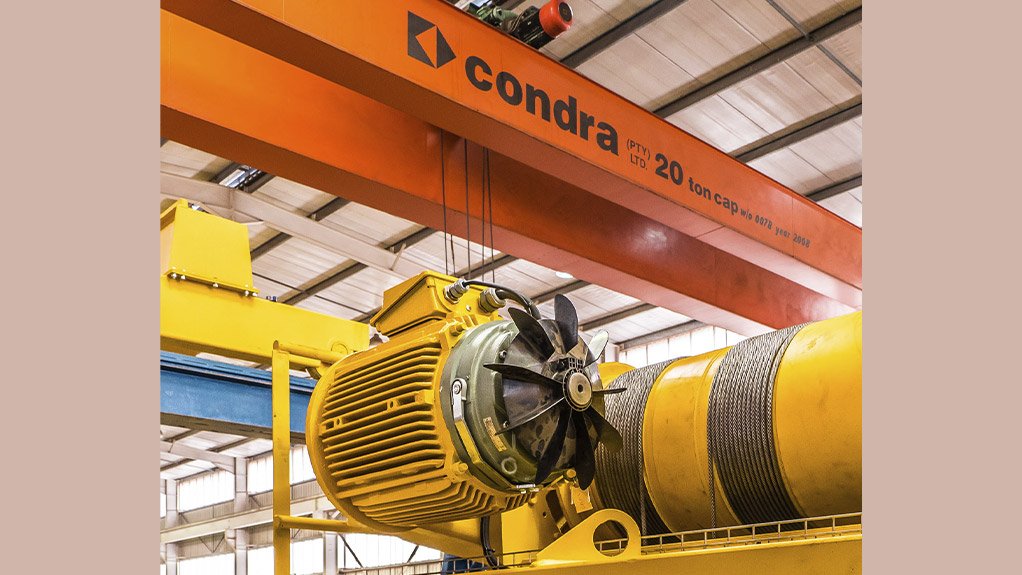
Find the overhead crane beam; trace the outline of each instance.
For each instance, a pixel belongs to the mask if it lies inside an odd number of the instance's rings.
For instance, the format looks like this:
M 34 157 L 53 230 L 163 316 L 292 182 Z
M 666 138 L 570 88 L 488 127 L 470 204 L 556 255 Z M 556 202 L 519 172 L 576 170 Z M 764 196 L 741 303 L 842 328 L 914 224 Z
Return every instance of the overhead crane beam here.
M 443 227 L 440 129 L 338 85 L 343 82 L 440 124 L 452 121 L 460 133 L 490 146 L 495 248 L 693 317 L 746 334 L 844 313 L 860 305 L 859 270 L 861 231 L 798 195 L 575 74 L 564 79 L 564 67 L 434 1 L 407 4 L 435 16 L 444 30 L 481 35 L 489 43 L 507 43 L 505 63 L 521 60 L 550 70 L 536 70 L 536 78 L 550 77 L 559 97 L 579 86 L 592 111 L 620 116 L 617 125 L 643 127 L 647 142 L 668 141 L 664 148 L 687 160 L 686 172 L 732 195 L 733 200 L 774 213 L 768 233 L 707 208 L 676 190 L 665 193 L 661 182 L 636 183 L 643 177 L 597 156 L 594 142 L 564 141 L 556 127 L 540 129 L 489 104 L 477 111 L 330 45 L 237 2 L 167 2 L 163 5 L 260 47 L 260 51 L 164 11 L 163 15 L 162 125 L 165 136 L 435 228 Z M 464 140 L 446 134 L 444 148 L 447 196 L 464 198 Z M 469 143 L 470 211 L 480 204 L 483 148 Z M 793 237 L 778 239 L 777 226 L 813 237 L 811 247 L 794 257 Z M 447 202 L 451 231 L 464 237 L 464 203 Z M 246 71 L 246 86 L 225 81 L 213 71 L 225 66 Z M 392 3 L 362 3 L 364 11 L 384 10 L 393 21 Z M 423 65 L 415 81 L 425 84 L 431 70 Z M 312 68 L 313 72 L 280 61 L 279 56 Z M 473 227 L 480 224 L 480 212 L 471 212 Z M 340 23 L 342 14 L 319 15 Z M 344 12 L 355 4 L 330 5 Z

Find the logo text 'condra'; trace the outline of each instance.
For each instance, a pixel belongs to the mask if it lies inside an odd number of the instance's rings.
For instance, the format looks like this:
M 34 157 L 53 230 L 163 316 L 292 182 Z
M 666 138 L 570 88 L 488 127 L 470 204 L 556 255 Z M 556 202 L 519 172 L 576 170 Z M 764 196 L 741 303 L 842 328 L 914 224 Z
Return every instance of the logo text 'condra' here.
M 616 130 L 610 123 L 602 121 L 579 109 L 577 99 L 570 95 L 567 100 L 558 99 L 552 102 L 547 92 L 528 83 L 523 86 L 520 80 L 508 71 L 501 71 L 494 76 L 493 70 L 486 61 L 477 56 L 469 56 L 465 62 L 465 72 L 470 83 L 478 90 L 488 92 L 495 89 L 502 100 L 509 105 L 517 107 L 524 105 L 527 112 L 548 122 L 553 121 L 561 129 L 588 141 L 593 137 L 597 145 L 605 151 L 618 155 L 618 135 Z

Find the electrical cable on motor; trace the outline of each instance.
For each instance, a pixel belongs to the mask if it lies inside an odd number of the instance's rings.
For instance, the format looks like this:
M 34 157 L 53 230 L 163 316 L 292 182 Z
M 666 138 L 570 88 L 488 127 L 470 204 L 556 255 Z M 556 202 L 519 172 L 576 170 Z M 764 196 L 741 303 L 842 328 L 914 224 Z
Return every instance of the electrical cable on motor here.
M 474 285 L 492 288 L 496 290 L 499 297 L 506 299 L 510 299 L 522 305 L 522 307 L 538 320 L 542 318 L 540 311 L 530 298 L 508 287 L 490 282 L 479 280 L 461 280 L 466 287 Z
M 499 567 L 499 562 L 495 554 L 494 550 L 490 544 L 490 535 L 489 531 L 490 523 L 490 516 L 485 516 L 480 519 L 480 543 L 486 560 L 490 567 Z
M 491 262 L 494 257 L 494 244 L 493 221 L 493 210 L 492 191 L 490 161 L 489 149 L 485 149 L 486 195 L 488 206 L 488 212 L 490 244 L 490 254 Z M 491 271 L 491 281 L 496 282 L 496 277 L 495 275 L 496 269 L 495 266 Z

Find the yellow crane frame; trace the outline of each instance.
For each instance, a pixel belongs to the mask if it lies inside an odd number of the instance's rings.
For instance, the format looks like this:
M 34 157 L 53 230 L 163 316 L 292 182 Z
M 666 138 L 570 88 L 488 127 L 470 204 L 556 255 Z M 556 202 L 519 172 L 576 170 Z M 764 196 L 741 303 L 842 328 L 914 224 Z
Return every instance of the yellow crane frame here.
M 271 363 L 272 383 L 273 538 L 275 575 L 290 574 L 290 529 L 301 529 L 347 533 L 373 533 L 372 529 L 348 519 L 334 520 L 291 516 L 289 461 L 291 441 L 290 422 L 290 369 L 302 368 L 314 375 L 346 356 L 368 348 L 369 325 L 328 316 L 259 298 L 253 284 L 246 226 L 205 212 L 181 199 L 161 213 L 161 349 L 188 354 L 207 352 L 245 360 Z M 527 533 L 535 509 L 521 509 L 504 514 L 511 528 L 502 532 L 501 564 L 535 573 L 619 574 L 627 569 L 699 573 L 753 571 L 763 575 L 793 572 L 848 573 L 861 571 L 861 513 L 641 537 L 635 522 L 626 513 L 611 508 L 597 511 L 542 549 L 506 551 L 536 538 Z M 466 520 L 402 532 L 408 540 L 463 554 L 479 539 L 477 527 Z M 627 538 L 594 543 L 595 530 L 610 520 L 624 527 Z

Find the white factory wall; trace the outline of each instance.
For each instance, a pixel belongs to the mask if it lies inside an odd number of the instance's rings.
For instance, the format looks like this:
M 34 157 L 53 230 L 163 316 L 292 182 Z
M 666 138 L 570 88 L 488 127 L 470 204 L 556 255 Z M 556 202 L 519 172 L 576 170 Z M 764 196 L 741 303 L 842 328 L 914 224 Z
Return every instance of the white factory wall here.
M 716 326 L 705 326 L 694 330 L 668 338 L 646 344 L 618 350 L 618 361 L 631 365 L 637 368 L 676 358 L 697 355 L 730 346 L 746 338 L 738 334 Z
M 178 563 L 178 575 L 233 575 L 235 566 L 233 553 L 226 553 L 224 554 L 212 555 L 198 558 L 183 560 Z
M 178 511 L 186 511 L 234 499 L 234 476 L 228 471 L 217 469 L 206 473 L 202 473 L 183 480 L 178 484 Z
M 368 568 L 400 564 L 406 562 L 415 546 L 396 537 L 355 534 L 350 534 L 345 537 L 364 567 Z M 291 543 L 291 572 L 295 575 L 307 575 L 323 573 L 323 541 L 319 538 Z M 203 557 L 180 560 L 179 565 L 179 575 L 233 575 L 235 566 L 233 553 L 222 553 Z M 248 575 L 273 575 L 273 546 L 263 546 L 248 550 Z M 359 564 L 342 544 L 338 544 L 338 566 L 342 569 L 359 569 Z M 434 549 L 420 548 L 414 555 L 413 561 L 442 560 L 442 553 Z M 165 565 L 160 564 L 161 575 L 165 575 Z
M 248 460 L 247 481 L 249 494 L 271 491 L 272 487 L 272 454 L 268 454 L 252 458 Z M 306 446 L 301 445 L 292 447 L 289 460 L 290 464 L 290 480 L 292 484 L 316 479 L 313 471 Z

